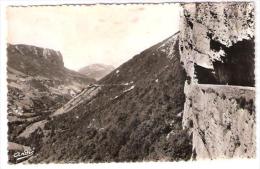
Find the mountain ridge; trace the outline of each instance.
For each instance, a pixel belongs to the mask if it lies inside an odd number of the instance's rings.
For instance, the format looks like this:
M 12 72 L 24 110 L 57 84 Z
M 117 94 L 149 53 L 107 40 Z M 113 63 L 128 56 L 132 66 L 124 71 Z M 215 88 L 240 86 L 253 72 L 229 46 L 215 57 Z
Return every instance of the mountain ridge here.
M 93 78 L 97 80 L 99 80 L 104 77 L 108 74 L 115 69 L 114 66 L 110 65 L 107 65 L 99 63 L 94 63 L 96 64 L 91 64 L 84 67 L 78 70 L 78 72 L 89 77 Z

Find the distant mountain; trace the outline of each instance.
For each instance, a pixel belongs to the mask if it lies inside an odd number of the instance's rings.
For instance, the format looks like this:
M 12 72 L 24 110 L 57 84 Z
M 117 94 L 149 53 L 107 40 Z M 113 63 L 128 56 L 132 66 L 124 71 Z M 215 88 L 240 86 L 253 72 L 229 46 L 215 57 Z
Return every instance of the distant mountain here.
M 64 67 L 62 56 L 60 52 L 33 46 L 20 44 L 16 45 L 8 44 L 7 51 L 8 60 L 7 65 L 8 96 L 8 124 L 9 128 L 8 135 L 10 144 L 15 146 L 8 146 L 11 147 L 24 147 L 26 143 L 30 143 L 30 134 L 24 132 L 29 127 L 35 123 L 44 119 L 50 114 L 67 102 L 88 85 L 95 82 L 95 80 L 87 77 L 74 71 L 68 69 Z M 21 136 L 25 136 L 28 141 L 21 141 Z M 13 153 L 13 149 L 8 153 Z M 10 160 L 15 163 L 14 159 Z M 32 146 L 31 144 L 26 146 Z
M 34 157 L 30 159 L 30 162 L 97 162 L 159 160 L 186 160 L 190 159 L 192 147 L 191 143 L 191 139 L 187 131 L 182 129 L 182 113 L 185 99 L 184 90 L 184 82 L 186 78 L 185 72 L 181 65 L 179 57 L 178 34 L 176 34 L 158 44 L 157 44 L 135 56 L 103 78 L 97 83 L 90 86 L 54 113 L 51 118 L 42 128 L 41 133 L 44 133 L 41 140 L 49 140 L 41 142 L 39 150 Z
M 100 64 L 92 64 L 90 65 L 89 65 L 80 69 L 79 70 L 78 72 L 82 74 L 87 76 L 88 77 L 93 78 L 97 80 L 99 80 L 104 77 L 108 74 L 115 69 L 114 67 L 110 65 Z

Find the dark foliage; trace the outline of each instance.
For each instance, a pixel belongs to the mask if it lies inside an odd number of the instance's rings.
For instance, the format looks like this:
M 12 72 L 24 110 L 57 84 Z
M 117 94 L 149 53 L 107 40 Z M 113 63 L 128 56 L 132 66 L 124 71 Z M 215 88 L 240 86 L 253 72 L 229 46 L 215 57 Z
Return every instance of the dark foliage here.
M 183 91 L 184 83 L 186 76 L 184 71 L 179 61 L 178 42 L 175 46 L 175 57 L 171 60 L 166 57 L 166 54 L 157 48 L 161 43 L 152 47 L 137 55 L 101 80 L 98 83 L 104 85 L 101 90 L 91 102 L 80 104 L 70 112 L 56 117 L 46 124 L 45 129 L 50 133 L 42 147 L 35 158 L 31 159 L 31 162 L 84 162 L 138 161 L 149 160 L 186 160 L 190 159 L 191 153 L 191 144 L 190 139 L 186 131 L 182 130 L 181 122 L 183 118 L 178 115 L 183 109 L 185 97 Z M 112 85 L 127 83 L 133 81 L 133 84 L 124 86 L 120 85 Z M 133 85 L 135 86 L 131 91 L 123 92 Z M 116 73 L 117 69 L 121 72 Z

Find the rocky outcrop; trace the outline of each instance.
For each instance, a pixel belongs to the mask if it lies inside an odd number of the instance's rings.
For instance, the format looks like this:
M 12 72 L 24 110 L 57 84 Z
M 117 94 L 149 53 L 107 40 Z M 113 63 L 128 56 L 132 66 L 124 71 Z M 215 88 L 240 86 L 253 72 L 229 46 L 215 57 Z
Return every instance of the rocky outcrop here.
M 250 86 L 254 86 L 254 5 L 251 3 L 192 3 L 183 5 L 184 9 L 181 26 L 180 44 L 181 58 L 187 73 L 191 80 L 195 82 L 201 81 L 207 83 L 231 84 L 235 85 Z M 203 71 L 204 80 L 199 72 Z M 244 67 L 239 66 L 243 61 Z
M 33 76 L 34 78 L 43 77 L 51 80 L 55 80 L 61 83 L 69 85 L 73 84 L 74 85 L 81 86 L 81 84 L 86 84 L 90 83 L 95 82 L 95 80 L 79 73 L 68 69 L 64 67 L 63 57 L 59 51 L 28 45 L 20 44 L 14 45 L 9 43 L 7 48 L 8 60 L 8 69 L 12 68 L 29 76 Z
M 46 48 L 42 48 L 34 46 L 21 44 L 13 45 L 12 44 L 8 44 L 8 51 L 9 53 L 21 55 L 26 57 L 30 56 L 34 57 L 35 60 L 44 60 L 50 64 L 57 65 L 55 66 L 63 67 L 64 65 L 62 56 L 60 52 L 50 49 Z
M 183 11 L 180 28 L 180 45 L 181 61 L 187 73 L 187 79 L 185 83 L 185 91 L 186 99 L 184 107 L 183 120 L 183 124 L 184 128 L 189 128 L 193 136 L 193 157 L 197 159 L 206 158 L 214 159 L 219 158 L 224 158 L 243 157 L 250 158 L 255 157 L 255 151 L 256 147 L 255 142 L 255 114 L 254 105 L 255 98 L 254 61 L 254 4 L 249 2 L 234 2 L 230 3 L 189 3 L 183 4 Z
M 255 91 L 253 87 L 230 86 L 198 84 L 193 86 L 189 96 L 191 107 L 190 112 L 192 117 L 191 121 L 184 121 L 185 125 L 193 128 L 193 156 L 199 158 L 209 158 L 213 159 L 218 158 L 226 158 L 239 157 L 246 158 L 254 156 L 256 151 L 255 134 L 255 111 L 254 107 L 255 97 L 254 98 Z

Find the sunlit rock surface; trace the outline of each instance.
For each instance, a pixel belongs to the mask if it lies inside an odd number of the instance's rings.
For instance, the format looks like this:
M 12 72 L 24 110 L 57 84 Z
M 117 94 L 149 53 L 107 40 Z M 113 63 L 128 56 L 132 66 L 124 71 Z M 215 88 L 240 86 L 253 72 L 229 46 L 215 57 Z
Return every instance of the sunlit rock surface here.
M 243 3 L 233 2 L 235 3 L 186 3 L 182 5 L 183 11 L 180 27 L 180 44 L 181 62 L 187 73 L 187 78 L 184 89 L 186 97 L 183 116 L 183 124 L 184 128 L 188 128 L 193 137 L 193 159 L 200 159 L 233 158 L 235 157 L 248 158 L 255 158 L 255 100 L 254 51 L 254 34 L 255 30 L 254 25 L 254 3 L 243 2 Z
M 255 111 L 254 107 L 255 97 L 255 89 L 251 87 L 212 85 L 193 85 L 188 99 L 190 100 L 190 113 L 192 113 L 192 118 L 187 121 L 183 120 L 187 127 L 193 127 L 193 156 L 199 159 L 204 158 L 209 158 L 213 159 L 220 158 L 225 158 L 238 157 L 247 158 L 254 157 L 256 148 L 255 139 L 256 139 L 255 132 L 256 125 L 255 122 Z

